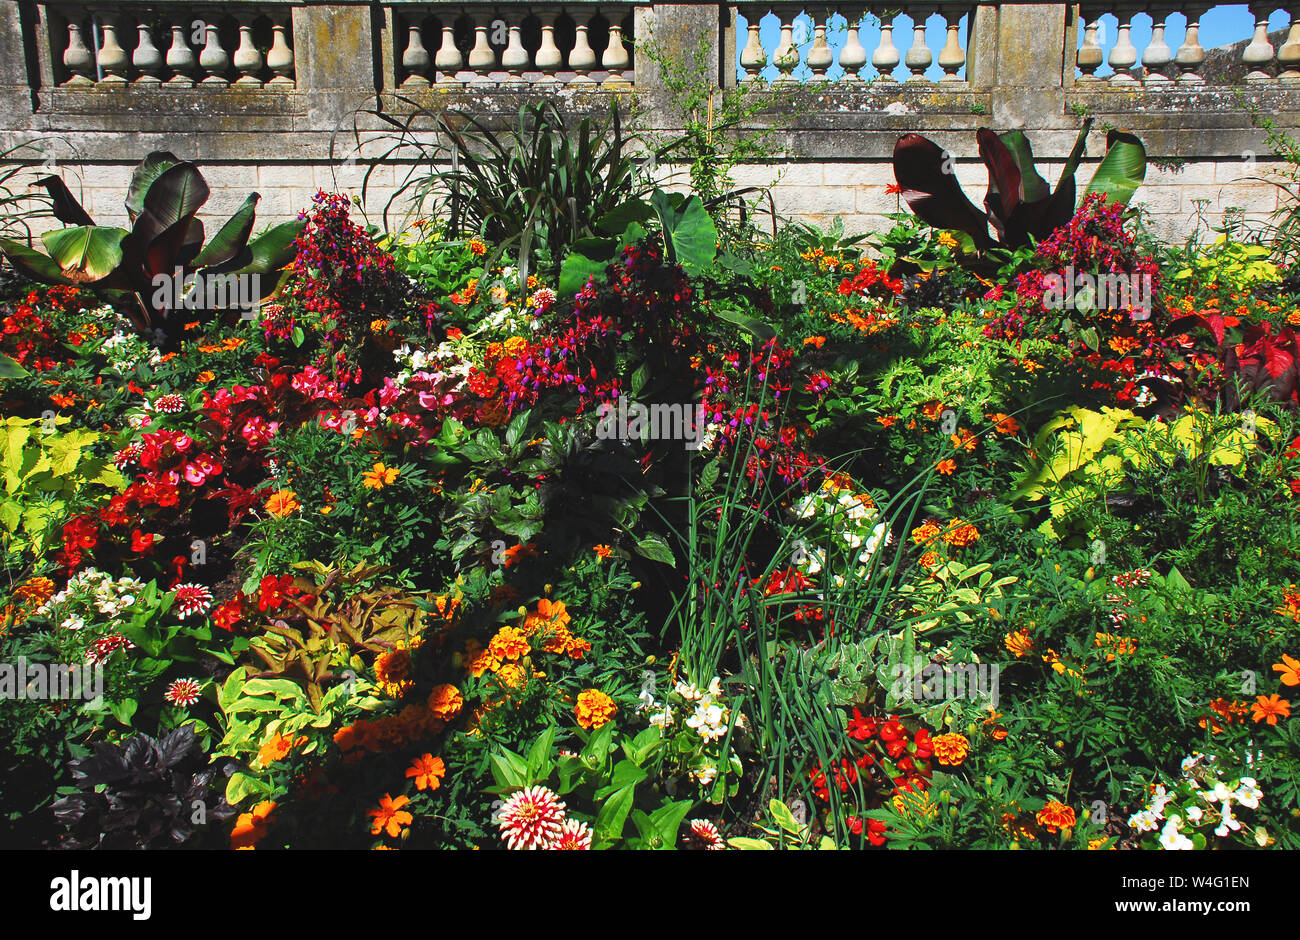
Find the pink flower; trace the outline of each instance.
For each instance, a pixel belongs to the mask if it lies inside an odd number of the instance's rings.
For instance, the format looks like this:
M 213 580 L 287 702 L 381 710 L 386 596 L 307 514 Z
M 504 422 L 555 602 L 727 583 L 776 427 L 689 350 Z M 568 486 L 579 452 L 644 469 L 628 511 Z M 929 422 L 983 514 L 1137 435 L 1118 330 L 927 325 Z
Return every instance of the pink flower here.
M 725 844 L 717 828 L 711 821 L 704 819 L 694 819 L 689 822 L 691 847 L 709 850 L 725 850 Z
M 206 613 L 211 606 L 214 597 L 206 586 L 188 583 L 175 586 L 175 607 L 176 615 L 180 620 L 196 613 Z
M 170 703 L 177 706 L 187 707 L 197 702 L 200 695 L 199 683 L 193 678 L 176 679 L 170 684 L 164 694 L 164 698 Z
M 551 841 L 547 848 L 555 850 L 591 850 L 593 832 L 587 824 L 576 820 L 566 820 L 563 825 L 558 836 Z
M 541 786 L 534 786 L 510 796 L 498 813 L 498 824 L 503 838 L 510 849 L 544 849 L 562 835 L 566 806 L 553 791 Z

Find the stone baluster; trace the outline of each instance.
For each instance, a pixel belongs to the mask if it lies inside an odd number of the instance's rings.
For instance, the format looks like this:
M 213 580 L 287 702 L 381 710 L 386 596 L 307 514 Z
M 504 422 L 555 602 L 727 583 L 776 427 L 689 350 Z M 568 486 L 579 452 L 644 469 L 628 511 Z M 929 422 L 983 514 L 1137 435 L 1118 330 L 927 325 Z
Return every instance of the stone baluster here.
M 64 66 L 70 74 L 69 79 L 63 84 L 67 86 L 80 87 L 93 86 L 94 58 L 82 35 L 82 27 L 80 23 L 70 21 L 68 24 L 69 38 L 62 60 Z
M 162 80 L 159 74 L 163 65 L 163 56 L 153 41 L 151 24 L 142 21 L 138 26 L 137 43 L 132 55 L 132 64 L 137 72 L 136 84 L 144 86 L 161 85 Z
M 602 86 L 617 89 L 632 87 L 631 76 L 627 71 L 631 61 L 627 48 L 624 44 L 622 22 L 625 11 L 625 7 L 616 7 L 612 9 L 605 7 L 605 14 L 609 24 L 609 39 L 608 44 L 601 57 L 601 68 L 608 73 Z
M 1186 19 L 1186 30 L 1184 40 L 1177 51 L 1174 60 L 1181 72 L 1178 81 L 1187 84 L 1198 84 L 1204 82 L 1199 72 L 1205 57 L 1205 51 L 1199 40 L 1199 20 L 1206 8 L 1202 6 L 1188 6 L 1185 11 Z
M 420 22 L 416 20 L 409 23 L 406 47 L 402 55 L 401 64 L 407 75 L 400 87 L 407 88 L 421 88 L 429 85 L 429 80 L 425 74 L 431 63 L 431 57 L 423 42 Z
M 199 55 L 199 66 L 206 74 L 199 84 L 212 87 L 223 87 L 229 84 L 225 74 L 230 64 L 230 57 L 221 44 L 218 25 L 207 21 L 204 25 L 205 37 L 205 44 Z
M 778 13 L 781 24 L 780 40 L 773 56 L 773 62 L 779 73 L 777 83 L 789 83 L 795 81 L 793 73 L 799 64 L 800 54 L 793 41 L 794 24 L 799 12 L 796 8 L 784 7 Z
M 1270 3 L 1249 3 L 1249 8 L 1256 18 L 1253 40 L 1243 50 L 1242 61 L 1250 70 L 1245 77 L 1248 83 L 1270 82 L 1273 78 L 1268 70 L 1274 58 L 1274 48 L 1268 38 L 1268 19 L 1273 7 Z
M 845 44 L 839 55 L 839 63 L 844 73 L 841 81 L 852 83 L 862 81 L 859 73 L 867 61 L 866 49 L 861 44 L 859 33 L 859 23 L 860 11 L 850 7 L 845 15 L 847 23 L 847 35 Z
M 761 73 L 767 62 L 767 56 L 761 42 L 760 33 L 760 22 L 765 13 L 764 7 L 745 7 L 741 10 L 746 20 L 748 37 L 747 42 L 740 54 L 740 64 L 745 72 L 743 81 L 752 82 L 761 80 Z
M 434 59 L 436 72 L 434 81 L 442 83 L 460 83 L 459 74 L 464 61 L 461 51 L 455 44 L 454 25 L 454 19 L 450 18 L 442 21 L 441 38 L 440 45 Z
M 906 81 L 911 82 L 919 82 L 928 81 L 925 74 L 933 61 L 933 54 L 926 44 L 925 34 L 927 13 L 922 10 L 917 10 L 912 13 L 913 21 L 913 41 L 905 56 L 904 63 L 913 73 Z
M 965 64 L 965 52 L 959 41 L 959 30 L 962 11 L 945 9 L 942 11 L 946 24 L 947 36 L 945 44 L 941 50 L 938 59 L 938 63 L 945 73 L 941 80 L 945 82 L 959 81 L 958 73 Z
M 1300 83 L 1300 6 L 1293 4 L 1288 11 L 1291 17 L 1287 39 L 1278 52 L 1278 61 L 1280 70 L 1279 81 L 1286 84 Z
M 1102 81 L 1095 73 L 1103 61 L 1103 51 L 1098 41 L 1098 32 L 1101 25 L 1100 14 L 1091 19 L 1085 14 L 1084 38 L 1078 51 L 1076 61 L 1081 73 L 1078 82 L 1097 82 Z
M 1168 15 L 1172 11 L 1161 8 L 1153 8 L 1149 11 L 1152 19 L 1152 33 L 1150 41 L 1143 53 L 1141 60 L 1144 70 L 1144 81 L 1149 84 L 1158 84 L 1167 83 L 1171 80 L 1163 72 L 1173 60 L 1173 53 L 1166 41 L 1165 35 Z
M 263 66 L 262 54 L 254 42 L 252 31 L 253 14 L 240 13 L 238 17 L 239 43 L 232 57 L 233 64 L 240 77 L 233 83 L 240 86 L 261 87 L 262 83 L 258 74 Z
M 900 54 L 893 41 L 894 13 L 885 13 L 880 16 L 881 28 L 881 37 L 879 45 L 872 55 L 871 62 L 878 72 L 880 81 L 891 82 L 896 80 L 893 75 L 894 70 L 900 62 Z
M 546 84 L 559 82 L 556 75 L 563 61 L 562 55 L 555 41 L 554 29 L 558 14 L 555 9 L 545 8 L 536 12 L 541 24 L 541 43 L 535 57 L 535 66 L 543 73 L 537 83 Z
M 191 74 L 197 65 L 197 59 L 186 38 L 188 25 L 174 23 L 171 27 L 171 43 L 165 58 L 166 67 L 173 73 L 165 84 L 170 87 L 191 87 L 195 84 Z
M 824 82 L 829 80 L 827 73 L 828 69 L 834 64 L 834 56 L 827 40 L 827 14 L 824 12 L 812 13 L 814 32 L 813 42 L 807 57 L 807 64 L 812 73 L 809 81 Z
M 126 74 L 129 62 L 129 57 L 117 38 L 117 25 L 108 17 L 99 23 L 101 43 L 98 53 L 98 62 L 103 74 L 98 83 L 105 85 L 121 85 L 127 82 Z
M 1133 70 L 1138 61 L 1137 50 L 1131 39 L 1133 12 L 1121 9 L 1116 11 L 1118 26 L 1116 43 L 1112 49 L 1108 61 L 1114 71 L 1109 82 L 1115 85 L 1124 85 L 1136 83 L 1137 79 L 1133 74 Z
M 530 56 L 522 41 L 522 22 L 515 22 L 509 26 L 507 45 L 502 53 L 501 60 L 502 68 L 508 72 L 508 76 L 502 84 L 525 84 L 523 74 L 530 64 Z M 516 19 L 523 15 L 517 14 Z
M 474 44 L 467 57 L 468 68 L 473 74 L 469 81 L 474 84 L 483 84 L 492 82 L 490 75 L 496 64 L 496 54 L 489 41 L 488 30 L 492 16 L 489 11 L 470 13 L 474 30 Z
M 576 10 L 571 15 L 574 21 L 575 35 L 573 48 L 569 52 L 568 61 L 569 69 L 575 72 L 568 84 L 596 84 L 591 75 L 597 64 L 596 54 L 589 44 L 588 29 L 594 14 L 587 14 L 580 10 Z
M 271 86 L 291 86 L 295 84 L 294 73 L 294 57 L 292 49 L 288 43 L 286 34 L 287 26 L 280 24 L 272 25 L 273 41 L 266 58 L 267 68 L 275 75 L 266 85 Z

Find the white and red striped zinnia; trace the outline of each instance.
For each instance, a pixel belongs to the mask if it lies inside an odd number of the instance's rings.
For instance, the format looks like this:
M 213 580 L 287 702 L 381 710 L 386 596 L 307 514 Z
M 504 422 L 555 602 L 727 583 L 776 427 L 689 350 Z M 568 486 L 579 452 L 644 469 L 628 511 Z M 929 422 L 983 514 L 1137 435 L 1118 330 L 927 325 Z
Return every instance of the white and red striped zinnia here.
M 545 849 L 562 834 L 566 807 L 554 792 L 543 786 L 533 786 L 511 796 L 503 805 L 498 814 L 498 825 L 501 830 L 501 835 L 510 849 Z

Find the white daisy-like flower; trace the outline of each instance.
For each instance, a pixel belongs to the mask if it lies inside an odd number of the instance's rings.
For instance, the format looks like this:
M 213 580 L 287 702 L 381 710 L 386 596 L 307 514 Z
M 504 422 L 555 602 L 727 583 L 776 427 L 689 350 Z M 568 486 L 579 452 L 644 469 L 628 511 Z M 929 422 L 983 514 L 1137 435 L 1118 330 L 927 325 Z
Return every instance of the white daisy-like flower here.
M 1241 777 L 1238 788 L 1234 793 L 1234 797 L 1239 804 L 1250 809 L 1258 808 L 1260 799 L 1263 795 L 1262 791 L 1257 786 L 1257 781 L 1252 777 Z
M 1159 827 L 1159 820 L 1157 816 L 1149 810 L 1143 810 L 1132 815 L 1128 820 L 1128 825 L 1140 832 L 1148 832 L 1157 830 Z

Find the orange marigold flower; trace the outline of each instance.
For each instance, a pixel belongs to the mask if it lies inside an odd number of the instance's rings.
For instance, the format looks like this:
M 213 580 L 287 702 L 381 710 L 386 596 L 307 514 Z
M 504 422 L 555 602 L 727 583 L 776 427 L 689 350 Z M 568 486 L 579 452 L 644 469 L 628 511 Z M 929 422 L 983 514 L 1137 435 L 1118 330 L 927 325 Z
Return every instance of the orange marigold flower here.
M 1253 714 L 1253 720 L 1257 723 L 1266 720 L 1269 725 L 1277 725 L 1279 718 L 1286 718 L 1290 716 L 1290 702 L 1281 698 L 1276 694 L 1269 696 L 1257 696 L 1256 702 L 1252 704 Z
M 575 707 L 575 714 L 578 724 L 585 729 L 598 728 L 609 722 L 617 711 L 617 707 L 611 698 L 601 691 L 594 689 L 588 689 L 579 694 Z
M 282 518 L 298 510 L 301 506 L 296 497 L 296 493 L 290 489 L 284 489 L 278 491 L 267 499 L 267 511 L 277 517 Z
M 564 653 L 574 659 L 582 659 L 586 653 L 592 649 L 592 644 L 587 640 L 569 635 L 565 643 L 564 649 Z
M 514 663 L 506 663 L 497 670 L 496 675 L 501 684 L 509 688 L 518 688 L 523 684 L 525 677 L 524 669 L 520 664 Z
M 484 672 L 494 672 L 502 665 L 502 660 L 476 641 L 472 641 L 472 645 L 467 644 L 466 657 L 466 665 L 469 672 L 475 677 L 481 677 Z
M 274 821 L 273 813 L 277 804 L 273 801 L 264 801 L 257 804 L 250 813 L 240 814 L 231 835 L 231 849 L 253 849 L 265 836 L 269 827 Z
M 358 748 L 367 749 L 367 741 L 369 726 L 369 722 L 362 719 L 340 729 L 334 734 L 333 739 L 338 747 L 345 752 Z
M 1295 686 L 1300 685 L 1300 661 L 1284 653 L 1282 657 L 1283 662 L 1271 665 L 1272 670 L 1281 673 L 1280 680 L 1285 686 Z
M 1037 823 L 1050 833 L 1054 833 L 1061 829 L 1072 829 L 1076 823 L 1075 810 L 1057 801 L 1049 801 L 1036 815 Z
M 1007 634 L 1004 640 L 1004 644 L 1009 652 L 1013 653 L 1018 659 L 1027 656 L 1034 650 L 1034 644 L 1028 629 L 1023 628 L 1017 631 Z
M 196 381 L 201 384 L 209 383 L 215 379 L 215 373 L 210 370 L 203 370 L 196 377 Z
M 411 677 L 412 665 L 409 651 L 403 648 L 398 648 L 379 655 L 374 662 L 375 680 L 384 693 L 395 698 L 405 694 L 415 683 Z
M 986 418 L 993 422 L 995 432 L 1003 434 L 1012 435 L 1017 434 L 1020 430 L 1020 426 L 1015 418 L 1009 416 L 1003 413 L 999 412 L 992 414 L 986 414 Z
M 931 420 L 937 419 L 943 410 L 943 403 L 940 401 L 931 401 L 924 404 L 921 409 L 921 413 L 924 418 Z
M 381 462 L 375 462 L 371 471 L 366 472 L 363 476 L 363 483 L 366 488 L 379 489 L 394 482 L 400 473 L 400 469 L 387 467 Z
M 503 661 L 519 659 L 529 653 L 530 647 L 525 635 L 521 631 L 509 626 L 500 629 L 490 642 L 488 649 L 493 656 Z
M 455 686 L 448 684 L 444 684 L 434 688 L 428 699 L 428 709 L 440 720 L 449 721 L 455 718 L 460 712 L 464 703 L 463 696 Z
M 947 529 L 943 534 L 943 541 L 958 548 L 966 547 L 972 544 L 980 538 L 980 533 L 976 527 L 959 519 L 954 518 Z
M 401 808 L 410 802 L 410 797 L 402 795 L 394 799 L 388 793 L 380 801 L 379 808 L 366 811 L 368 816 L 373 816 L 372 835 L 378 835 L 385 830 L 390 837 L 395 837 L 399 836 L 403 828 L 413 822 L 413 816 Z
M 572 621 L 566 610 L 564 602 L 543 598 L 538 603 L 536 611 L 528 614 L 525 618 L 523 625 L 523 633 L 530 635 L 540 630 L 564 630 Z
M 950 459 L 944 459 L 938 463 L 936 468 L 939 473 L 945 475 L 952 475 L 957 467 L 954 460 Z
M 1274 609 L 1274 612 L 1283 616 L 1292 618 L 1295 622 L 1300 623 L 1300 591 L 1297 591 L 1295 585 L 1290 585 L 1290 589 L 1284 593 L 1284 601 L 1282 605 Z
M 440 787 L 442 778 L 446 775 L 445 763 L 441 757 L 435 757 L 427 753 L 415 759 L 404 775 L 408 778 L 414 777 L 417 789 L 422 791 L 428 789 L 432 792 Z
M 931 739 L 935 756 L 940 764 L 954 766 L 960 765 L 965 759 L 969 752 L 969 741 L 964 735 L 953 733 L 947 733 L 936 736 Z
M 956 433 L 949 436 L 954 448 L 963 449 L 968 452 L 972 452 L 978 444 L 978 438 L 969 429 L 961 429 Z
M 898 419 L 897 416 L 880 416 L 876 418 L 877 422 L 887 429 L 896 423 Z
M 477 238 L 472 238 L 469 243 L 470 252 L 475 256 L 483 256 L 487 251 L 487 247 L 484 242 Z
M 939 534 L 941 530 L 936 521 L 932 520 L 926 520 L 922 525 L 912 530 L 911 536 L 914 543 L 920 545 L 930 544 Z
M 35 577 L 25 582 L 15 589 L 14 596 L 31 605 L 38 606 L 45 603 L 55 592 L 55 584 L 51 579 L 44 577 Z
M 609 545 L 601 544 L 593 546 L 593 550 L 598 557 L 598 558 L 603 559 L 609 558 L 612 554 L 612 550 Z

